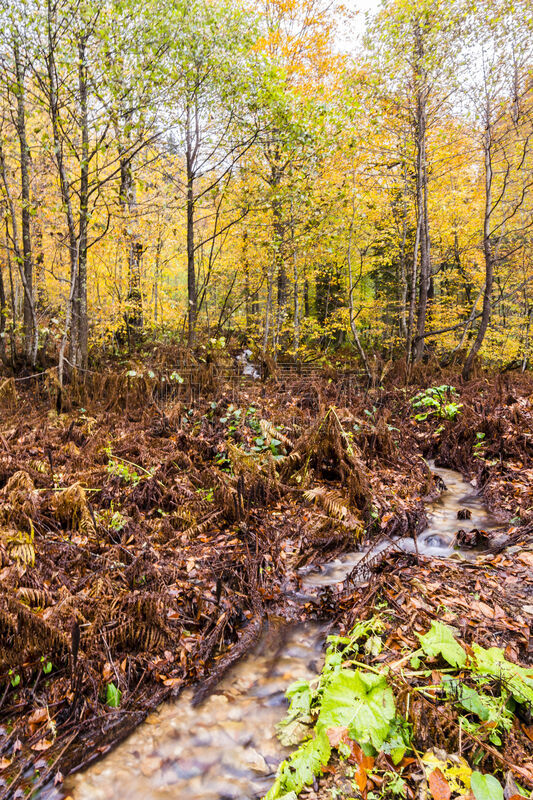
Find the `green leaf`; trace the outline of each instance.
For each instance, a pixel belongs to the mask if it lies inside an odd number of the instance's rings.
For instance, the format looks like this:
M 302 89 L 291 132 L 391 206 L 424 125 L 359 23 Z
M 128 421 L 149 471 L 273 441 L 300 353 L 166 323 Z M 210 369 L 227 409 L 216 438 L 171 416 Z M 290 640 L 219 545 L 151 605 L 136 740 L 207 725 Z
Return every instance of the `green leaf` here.
M 393 693 L 384 676 L 342 669 L 334 677 L 324 692 L 319 716 L 316 725 L 317 731 L 325 733 L 329 727 L 345 726 L 349 727 L 349 735 L 360 743 L 370 742 L 378 751 L 389 734 L 391 720 L 395 717 L 395 706 Z
M 417 634 L 424 652 L 430 657 L 436 657 L 440 654 L 452 667 L 461 667 L 465 665 L 466 661 L 466 654 L 463 648 L 456 640 L 451 628 L 437 621 L 433 621 L 430 630 L 424 635 Z
M 299 680 L 290 685 L 286 692 L 286 697 L 291 700 L 287 716 L 281 722 L 277 724 L 276 729 L 280 742 L 285 746 L 293 746 L 300 743 L 303 739 L 308 737 L 310 733 L 309 725 L 312 721 L 310 710 L 312 698 L 312 692 L 308 682 L 303 680 Z
M 473 772 L 471 778 L 471 789 L 476 800 L 503 800 L 504 796 L 503 789 L 498 780 L 492 775 L 485 775 L 479 772 Z
M 450 697 L 454 698 L 465 710 L 476 714 L 482 722 L 488 721 L 490 714 L 490 710 L 483 701 L 483 697 L 473 688 L 464 685 L 456 679 L 447 676 L 443 676 L 443 683 Z
M 533 704 L 533 669 L 522 667 L 507 660 L 501 648 L 493 647 L 486 649 L 481 647 L 474 642 L 472 646 L 474 652 L 476 671 L 481 674 L 488 674 L 504 680 L 505 686 L 519 704 Z
M 299 793 L 304 786 L 312 783 L 314 777 L 320 773 L 322 767 L 328 763 L 331 751 L 329 741 L 325 733 L 320 733 L 313 739 L 306 742 L 288 759 L 280 764 L 277 774 L 276 781 L 263 800 L 278 800 L 288 793 L 294 792 Z
M 109 707 L 114 708 L 118 708 L 120 705 L 122 693 L 119 688 L 114 685 L 113 683 L 107 685 L 106 699 L 106 703 Z

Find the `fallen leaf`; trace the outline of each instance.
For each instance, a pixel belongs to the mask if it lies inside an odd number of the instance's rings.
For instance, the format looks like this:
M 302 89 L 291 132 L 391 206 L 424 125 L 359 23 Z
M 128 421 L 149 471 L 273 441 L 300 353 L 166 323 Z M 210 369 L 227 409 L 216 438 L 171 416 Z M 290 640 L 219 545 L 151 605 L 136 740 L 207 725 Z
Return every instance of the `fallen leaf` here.
M 35 744 L 31 746 L 31 749 L 35 751 L 44 751 L 48 749 L 52 746 L 53 742 L 52 740 L 42 739 Z
M 493 619 L 495 616 L 494 610 L 488 605 L 481 601 L 476 602 L 472 602 L 472 606 L 476 611 L 480 613 L 484 616 L 488 618 Z
M 34 710 L 28 719 L 28 723 L 36 725 L 42 723 L 48 720 L 48 711 L 46 707 L 42 707 Z
M 527 725 L 522 724 L 522 727 L 521 725 L 523 731 L 530 740 L 533 741 L 533 725 L 525 726 Z
M 180 678 L 167 678 L 162 681 L 164 685 L 169 687 L 173 687 L 182 683 L 182 679 Z
M 437 768 L 431 772 L 428 777 L 428 781 L 431 793 L 436 800 L 448 800 L 451 796 L 451 788 L 440 768 Z

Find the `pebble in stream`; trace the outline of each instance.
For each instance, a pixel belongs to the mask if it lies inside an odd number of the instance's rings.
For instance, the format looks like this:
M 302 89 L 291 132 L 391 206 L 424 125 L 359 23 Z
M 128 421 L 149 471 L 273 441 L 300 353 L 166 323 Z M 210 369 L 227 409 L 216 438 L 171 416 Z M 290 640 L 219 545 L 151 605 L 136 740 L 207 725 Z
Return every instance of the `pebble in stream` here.
M 320 670 L 323 656 L 324 629 L 315 623 L 283 629 L 274 628 L 263 639 L 254 654 L 234 667 L 208 699 L 198 707 L 191 706 L 192 691 L 184 692 L 176 702 L 164 704 L 123 743 L 104 759 L 83 773 L 69 777 L 57 797 L 71 796 L 76 800 L 166 800 L 180 798 L 191 800 L 253 800 L 267 792 L 278 765 L 291 751 L 281 746 L 275 733 L 275 725 L 283 718 L 286 709 L 285 690 L 293 680 L 313 678 Z

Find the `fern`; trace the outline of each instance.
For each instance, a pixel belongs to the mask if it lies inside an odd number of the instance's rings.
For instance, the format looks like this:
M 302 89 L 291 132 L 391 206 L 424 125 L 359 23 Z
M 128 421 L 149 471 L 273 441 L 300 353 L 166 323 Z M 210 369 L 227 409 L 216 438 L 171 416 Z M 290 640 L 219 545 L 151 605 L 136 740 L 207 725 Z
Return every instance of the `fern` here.
M 34 534 L 32 524 L 30 533 L 22 531 L 16 531 L 9 535 L 6 542 L 8 555 L 16 562 L 18 566 L 25 568 L 28 566 L 34 567 L 35 563 Z
M 289 438 L 275 427 L 269 420 L 261 419 L 259 423 L 261 430 L 267 441 L 271 441 L 273 439 L 277 440 L 287 446 L 291 447 L 294 445 Z
M 323 507 L 329 515 L 340 520 L 344 520 L 349 514 L 347 502 L 343 496 L 336 490 L 327 489 L 324 487 L 318 487 L 304 491 L 304 495 L 305 499 Z

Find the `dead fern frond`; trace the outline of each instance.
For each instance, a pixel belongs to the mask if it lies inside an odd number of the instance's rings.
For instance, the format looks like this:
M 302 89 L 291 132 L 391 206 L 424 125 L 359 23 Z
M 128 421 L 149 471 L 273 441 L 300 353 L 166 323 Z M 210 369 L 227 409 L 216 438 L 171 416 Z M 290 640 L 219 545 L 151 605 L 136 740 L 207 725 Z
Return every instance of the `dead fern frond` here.
M 29 587 L 21 587 L 16 591 L 17 598 L 30 607 L 37 608 L 44 608 L 51 605 L 55 602 L 53 595 L 45 590 L 36 589 Z
M 181 534 L 183 537 L 192 538 L 200 535 L 206 532 L 211 524 L 215 518 L 219 516 L 222 512 L 221 510 L 217 510 L 208 515 L 207 517 L 202 520 L 197 522 L 193 525 L 188 528 Z
M 162 629 L 154 625 L 140 623 L 136 620 L 130 620 L 111 629 L 103 632 L 108 646 L 113 651 L 117 651 L 140 650 L 148 652 L 154 652 L 161 648 L 165 641 L 166 635 Z
M 32 469 L 39 473 L 44 474 L 48 473 L 50 468 L 48 462 L 41 460 L 33 460 L 29 463 Z
M 34 534 L 32 525 L 31 532 L 19 531 L 14 531 L 7 535 L 5 540 L 7 552 L 10 558 L 20 567 L 26 568 L 27 566 L 33 567 L 35 563 Z
M 186 508 L 182 508 L 177 510 L 173 512 L 173 517 L 187 523 L 192 524 L 196 523 L 196 515 Z
M 39 500 L 39 495 L 29 474 L 24 469 L 16 472 L 10 477 L 5 486 L 3 492 L 7 502 L 10 508 L 3 508 L 3 516 L 8 519 L 14 515 L 22 514 L 30 519 L 34 518 Z
M 31 660 L 35 657 L 44 653 L 66 655 L 70 649 L 70 639 L 53 625 L 31 610 L 17 598 L 4 595 L 0 597 L 0 624 L 2 628 L 2 642 L 5 646 L 0 657 L 0 669 L 17 665 L 25 660 Z
M 59 521 L 65 524 L 70 524 L 72 530 L 78 530 L 85 535 L 96 535 L 93 520 L 88 505 L 85 491 L 81 485 L 77 482 L 66 489 L 58 493 L 54 502 L 54 510 Z
M 247 474 L 257 475 L 260 471 L 260 463 L 253 453 L 245 453 L 245 451 L 229 442 L 228 441 L 227 448 L 228 456 L 232 466 L 233 470 L 236 475 Z
M 293 444 L 291 440 L 274 426 L 273 423 L 265 419 L 260 419 L 259 424 L 262 432 L 268 443 L 275 439 L 287 446 L 292 448 Z
M 321 486 L 304 491 L 304 496 L 306 500 L 322 506 L 327 512 L 331 516 L 337 519 L 342 520 L 348 516 L 348 507 L 346 499 L 337 490 L 331 489 Z
M 371 494 L 366 469 L 354 439 L 353 430 L 349 430 L 354 419 L 340 419 L 337 409 L 331 406 L 321 418 L 296 442 L 294 452 L 299 454 L 299 462 L 287 461 L 281 465 L 281 477 L 302 487 L 309 486 L 308 472 L 312 469 L 318 478 L 337 481 L 343 486 L 348 486 L 348 505 L 360 509 L 365 509 L 368 505 Z M 295 473 L 293 464 L 301 462 L 301 466 Z

